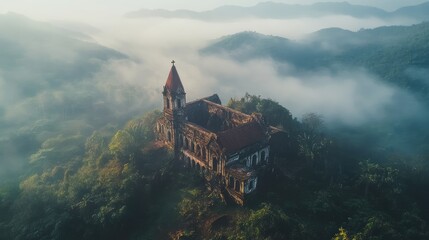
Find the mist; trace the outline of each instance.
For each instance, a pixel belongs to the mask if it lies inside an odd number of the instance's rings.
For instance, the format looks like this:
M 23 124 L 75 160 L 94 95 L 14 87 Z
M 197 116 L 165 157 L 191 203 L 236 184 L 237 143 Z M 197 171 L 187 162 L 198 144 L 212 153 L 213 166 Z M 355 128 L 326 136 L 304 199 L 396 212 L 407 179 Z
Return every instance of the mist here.
M 169 71 L 170 61 L 174 59 L 190 100 L 203 97 L 216 92 L 220 95 L 224 103 L 230 98 L 241 97 L 247 92 L 276 100 L 289 109 L 298 117 L 307 112 L 316 112 L 321 114 L 330 122 L 338 122 L 355 125 L 364 123 L 370 120 L 381 119 L 390 107 L 400 102 L 411 106 L 418 111 L 420 105 L 409 94 L 384 83 L 376 76 L 360 68 L 354 69 L 347 66 L 332 66 L 332 68 L 311 71 L 304 74 L 296 72 L 292 64 L 278 62 L 271 60 L 256 60 L 248 62 L 238 62 L 226 56 L 201 56 L 198 51 L 220 36 L 246 30 L 286 37 L 299 41 L 311 33 L 325 27 L 339 27 L 354 31 L 363 28 L 371 28 L 396 22 L 387 23 L 376 19 L 361 20 L 338 16 L 319 19 L 283 20 L 262 20 L 238 21 L 227 25 L 220 23 L 206 23 L 198 21 L 178 19 L 174 20 L 160 19 L 122 19 L 109 28 L 94 36 L 97 41 L 127 54 L 132 57 L 132 62 L 113 63 L 109 71 L 117 68 L 122 74 L 121 81 L 145 88 L 145 91 L 151 92 L 149 102 L 159 103 L 159 94 Z M 141 31 L 128 31 L 137 28 L 144 29 Z
M 330 16 L 317 19 L 311 18 L 284 20 L 255 19 L 237 20 L 227 23 L 205 22 L 192 20 L 151 18 L 145 19 L 130 19 L 119 17 L 104 19 L 93 17 L 84 22 L 57 19 L 49 22 L 39 22 L 17 15 L 3 15 L 1 31 L 8 37 L 5 42 L 9 46 L 1 58 L 3 65 L 0 75 L 0 122 L 4 143 L 9 141 L 7 135 L 18 139 L 29 134 L 35 138 L 33 148 L 15 148 L 3 149 L 4 162 L 11 156 L 18 156 L 20 161 L 13 160 L 14 164 L 2 164 L 4 173 L 25 161 L 41 142 L 62 133 L 90 135 L 93 130 L 110 123 L 119 126 L 127 120 L 140 115 L 149 110 L 161 108 L 161 92 L 173 59 L 177 62 L 177 67 L 186 90 L 188 101 L 218 93 L 225 105 L 230 98 L 238 98 L 248 93 L 275 100 L 290 110 L 295 117 L 299 118 L 305 113 L 314 112 L 322 115 L 328 124 L 340 124 L 355 126 L 387 117 L 400 106 L 407 105 L 409 111 L 404 117 L 414 116 L 422 107 L 409 93 L 384 83 L 376 76 L 364 69 L 345 66 L 332 66 L 303 73 L 295 70 L 293 64 L 266 59 L 241 62 L 226 56 L 203 56 L 198 52 L 219 37 L 243 31 L 252 31 L 302 41 L 311 33 L 323 28 L 336 27 L 354 31 L 388 25 L 408 25 L 415 22 L 402 19 L 383 20 L 379 19 L 360 19 L 344 16 Z M 17 32 L 13 30 L 25 26 L 25 31 Z

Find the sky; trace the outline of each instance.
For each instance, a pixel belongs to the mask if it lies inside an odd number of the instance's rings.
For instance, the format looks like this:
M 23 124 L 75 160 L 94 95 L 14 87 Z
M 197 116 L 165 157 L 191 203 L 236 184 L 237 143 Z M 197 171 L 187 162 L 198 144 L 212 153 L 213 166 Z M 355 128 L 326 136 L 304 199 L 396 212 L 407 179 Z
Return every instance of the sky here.
M 105 18 L 122 16 L 126 12 L 137 10 L 143 8 L 154 9 L 159 8 L 173 10 L 178 9 L 203 10 L 207 10 L 224 5 L 234 5 L 249 6 L 254 5 L 260 2 L 266 2 L 266 0 L 207 0 L 203 1 L 199 0 L 123 0 L 50 0 L 0 0 L 0 13 L 13 12 L 23 14 L 27 16 L 41 20 L 50 20 L 61 19 L 74 20 L 96 18 L 100 17 Z M 350 3 L 367 5 L 379 7 L 388 10 L 394 10 L 402 6 L 422 3 L 426 0 L 349 0 Z M 299 4 L 308 4 L 316 2 L 328 2 L 321 0 L 277 0 L 276 2 Z

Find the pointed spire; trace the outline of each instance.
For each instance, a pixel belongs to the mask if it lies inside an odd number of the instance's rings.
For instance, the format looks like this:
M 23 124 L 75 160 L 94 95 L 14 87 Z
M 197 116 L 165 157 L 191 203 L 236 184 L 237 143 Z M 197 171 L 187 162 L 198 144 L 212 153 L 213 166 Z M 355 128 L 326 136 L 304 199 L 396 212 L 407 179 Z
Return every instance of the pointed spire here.
M 172 66 L 166 82 L 165 87 L 165 88 L 171 92 L 178 92 L 180 89 L 183 93 L 184 92 L 184 88 L 181 81 L 178 73 L 174 64 L 176 64 L 175 63 L 174 59 L 171 63 L 172 63 Z

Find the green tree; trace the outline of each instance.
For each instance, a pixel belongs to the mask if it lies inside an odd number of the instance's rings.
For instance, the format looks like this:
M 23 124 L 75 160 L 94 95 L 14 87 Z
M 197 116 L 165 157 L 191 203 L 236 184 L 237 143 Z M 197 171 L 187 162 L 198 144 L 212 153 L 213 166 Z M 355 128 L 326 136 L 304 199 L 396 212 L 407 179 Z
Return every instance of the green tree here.
M 281 209 L 266 203 L 263 203 L 260 209 L 254 211 L 252 210 L 248 216 L 243 217 L 238 221 L 235 235 L 229 237 L 229 239 L 256 240 L 279 239 L 298 239 L 303 237 L 299 224 L 286 215 Z
M 207 212 L 209 207 L 213 205 L 213 201 L 201 192 L 201 190 L 195 188 L 186 191 L 186 197 L 184 197 L 178 205 L 179 214 L 187 221 L 191 221 L 194 224 L 198 224 L 198 222 L 202 220 L 202 218 Z
M 126 124 L 125 129 L 127 131 L 134 137 L 135 141 L 139 143 L 140 144 L 144 144 L 150 141 L 154 140 L 155 136 L 154 131 L 155 124 L 157 120 L 160 116 L 161 112 L 157 110 L 149 112 L 148 112 L 143 115 L 143 117 L 131 120 Z
M 259 96 L 251 95 L 247 92 L 244 97 L 238 100 L 236 99 L 230 99 L 227 106 L 245 113 L 250 114 L 256 112 L 261 113 L 265 119 L 268 124 L 279 127 L 285 129 L 289 131 L 295 130 L 297 126 L 297 122 L 293 119 L 291 114 L 288 109 L 287 109 L 282 106 L 277 102 L 270 99 L 264 99 Z
M 326 175 L 328 171 L 328 156 L 327 156 L 329 148 L 333 142 L 322 134 L 322 130 L 324 126 L 322 116 L 312 113 L 304 115 L 302 119 L 302 131 L 298 134 L 297 138 L 298 146 L 298 151 L 301 156 L 314 168 L 316 161 L 323 161 L 323 165 L 325 170 Z
M 376 163 L 373 163 L 368 160 L 359 163 L 361 172 L 359 178 L 358 182 L 364 185 L 364 190 L 365 196 L 368 196 L 369 191 L 371 187 L 378 191 L 383 192 L 389 194 L 395 193 L 396 194 L 402 192 L 398 177 L 399 170 L 395 169 L 391 167 L 383 167 Z
M 398 240 L 403 239 L 396 229 L 392 224 L 389 219 L 380 215 L 375 215 L 377 216 L 370 217 L 365 225 L 362 230 L 353 236 L 353 240 L 383 240 L 381 239 Z
M 105 150 L 106 146 L 104 138 L 101 135 L 98 131 L 94 131 L 91 136 L 87 138 L 85 145 L 85 154 L 88 159 L 93 161 L 97 158 L 102 155 L 102 154 Z
M 118 159 L 123 160 L 128 159 L 133 157 L 138 147 L 133 136 L 127 131 L 123 130 L 119 130 L 113 137 L 110 142 L 109 145 L 109 149 L 112 154 Z
M 31 155 L 30 159 L 30 163 L 33 164 L 33 168 L 41 170 L 48 169 L 54 166 L 63 165 L 71 165 L 76 157 L 81 157 L 84 153 L 84 139 L 82 135 L 76 135 L 68 136 L 62 135 L 58 135 L 45 140 L 37 152 Z
M 339 232 L 335 234 L 335 236 L 331 239 L 334 240 L 350 240 L 350 239 L 347 232 L 344 228 L 340 227 L 339 230 Z M 353 238 L 352 240 L 354 240 Z

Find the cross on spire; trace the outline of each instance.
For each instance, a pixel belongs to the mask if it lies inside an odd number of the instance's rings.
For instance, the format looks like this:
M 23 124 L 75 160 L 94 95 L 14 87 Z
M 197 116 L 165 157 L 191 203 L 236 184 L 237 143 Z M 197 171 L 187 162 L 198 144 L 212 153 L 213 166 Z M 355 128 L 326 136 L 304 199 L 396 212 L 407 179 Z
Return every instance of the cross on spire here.
M 179 75 L 175 66 L 175 61 L 173 60 L 170 62 L 173 64 L 171 68 L 170 72 L 165 85 L 166 89 L 167 89 L 171 92 L 176 92 L 180 89 L 183 93 L 184 91 L 184 89 L 180 79 Z

